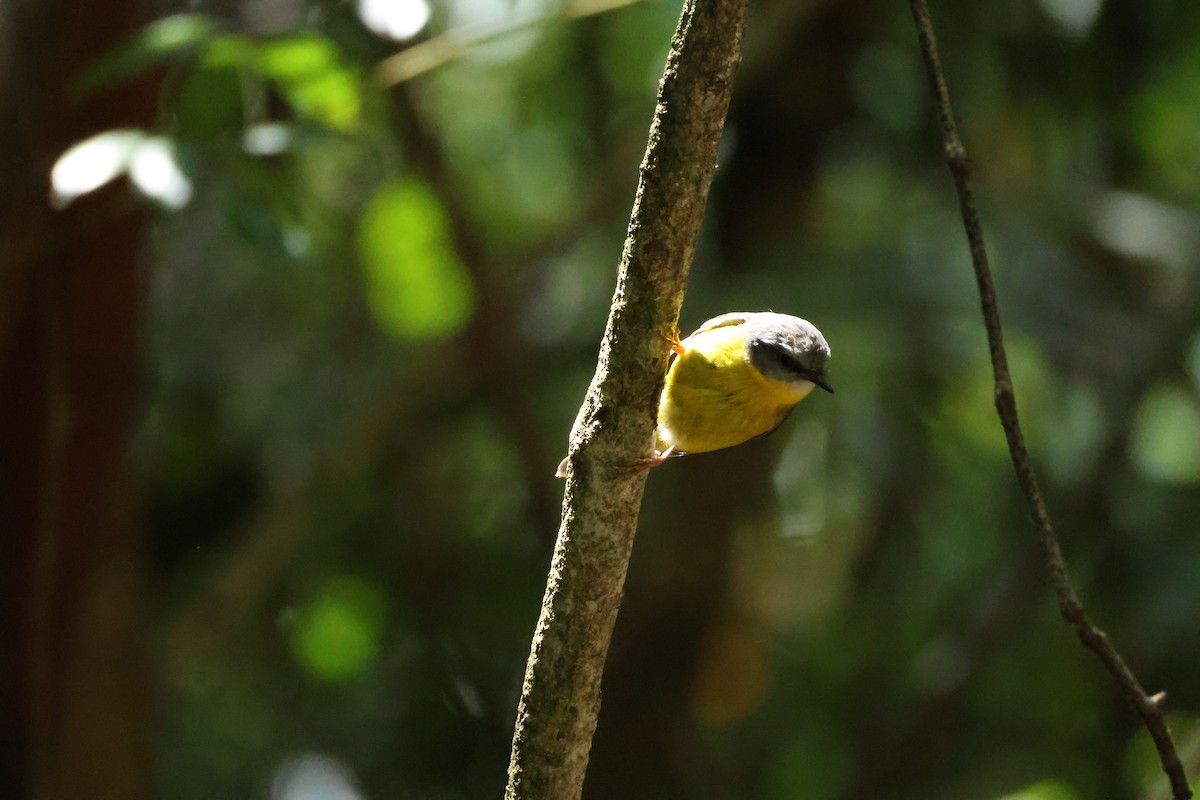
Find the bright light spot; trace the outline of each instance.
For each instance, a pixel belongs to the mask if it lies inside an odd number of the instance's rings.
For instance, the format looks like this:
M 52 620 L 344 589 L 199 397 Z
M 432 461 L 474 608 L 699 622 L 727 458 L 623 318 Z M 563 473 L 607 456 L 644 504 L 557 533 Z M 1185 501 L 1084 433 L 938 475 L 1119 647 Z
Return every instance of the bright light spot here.
M 129 170 L 130 178 L 138 189 L 147 196 L 172 209 L 182 208 L 191 199 L 193 185 L 180 168 L 177 161 L 174 147 L 170 141 L 162 137 L 152 137 L 144 140 L 132 155 Z
M 96 190 L 126 172 L 137 189 L 147 196 L 173 209 L 181 208 L 191 199 L 192 185 L 178 165 L 173 144 L 167 138 L 147 136 L 142 130 L 120 129 L 99 134 L 75 145 L 61 156 L 51 170 L 51 203 L 61 209 L 78 197 Z
M 123 174 L 128 167 L 132 154 L 146 138 L 145 132 L 131 129 L 123 129 L 104 132 L 78 143 L 67 150 L 56 162 L 51 171 L 51 203 L 58 208 L 62 208 L 78 197 L 91 192 Z
M 270 800 L 361 800 L 364 796 L 355 784 L 353 773 L 344 764 L 330 756 L 319 754 L 304 754 L 286 760 L 278 769 L 272 782 Z
M 1197 219 L 1192 215 L 1148 197 L 1126 192 L 1110 192 L 1101 203 L 1095 216 L 1096 235 L 1107 245 L 1128 256 L 1153 259 L 1173 267 L 1186 268 L 1191 264 L 1197 245 Z
M 427 0 L 357 0 L 358 13 L 364 25 L 376 34 L 400 41 L 410 39 L 421 31 L 429 21 L 431 10 Z
M 1103 0 L 1040 0 L 1043 10 L 1052 19 L 1070 36 L 1083 37 L 1089 32 L 1099 15 L 1103 4 Z
M 499 3 L 494 0 L 447 0 L 438 9 L 445 10 L 450 30 L 478 34 L 524 21 L 541 20 L 555 16 L 563 5 L 562 0 L 513 0 L 507 3 Z M 508 63 L 533 49 L 541 41 L 542 31 L 535 27 L 519 32 L 512 32 L 472 48 L 465 56 L 465 60 L 480 64 L 493 64 Z
M 311 238 L 307 231 L 298 227 L 293 227 L 283 231 L 283 246 L 287 253 L 294 258 L 302 258 L 308 254 L 311 242 Z
M 445 4 L 450 29 L 457 30 L 472 28 L 482 28 L 498 26 L 509 20 L 514 11 L 513 3 L 497 3 L 492 0 L 451 0 Z
M 1140 471 L 1152 480 L 1175 484 L 1200 483 L 1200 452 L 1194 444 L 1200 441 L 1200 402 L 1194 393 L 1178 385 L 1164 384 L 1153 389 L 1142 402 L 1135 418 L 1131 439 L 1131 454 Z
M 286 125 L 278 123 L 265 123 L 252 126 L 246 130 L 243 136 L 243 148 L 248 154 L 258 156 L 271 156 L 280 154 L 291 146 L 293 139 L 291 129 Z

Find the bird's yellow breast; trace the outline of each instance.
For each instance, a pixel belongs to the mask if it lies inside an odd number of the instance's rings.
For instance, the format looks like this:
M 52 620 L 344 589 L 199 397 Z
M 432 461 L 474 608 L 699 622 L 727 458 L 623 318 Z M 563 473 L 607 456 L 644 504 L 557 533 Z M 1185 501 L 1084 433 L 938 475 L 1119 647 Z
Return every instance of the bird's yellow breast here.
M 736 445 L 768 432 L 778 425 L 794 405 L 811 391 L 813 385 L 788 383 L 768 379 L 747 360 L 745 336 L 740 325 L 718 327 L 695 334 L 683 342 L 684 352 L 674 359 L 666 377 L 658 413 L 658 434 L 660 450 L 670 445 L 683 452 L 706 452 Z

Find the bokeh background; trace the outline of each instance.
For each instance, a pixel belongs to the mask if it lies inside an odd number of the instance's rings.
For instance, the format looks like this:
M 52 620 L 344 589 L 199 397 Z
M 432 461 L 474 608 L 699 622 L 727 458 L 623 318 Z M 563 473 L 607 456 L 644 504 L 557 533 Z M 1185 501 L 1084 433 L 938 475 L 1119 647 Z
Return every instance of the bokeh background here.
M 501 795 L 519 687 L 548 567 L 562 487 L 552 476 L 593 368 L 677 4 L 458 0 L 279 0 L 107 5 L 103 20 L 37 11 L 25 0 L 0 0 L 9 42 L 48 59 L 60 42 L 84 43 L 47 95 L 15 56 L 1 66 L 18 119 L 46 119 L 104 97 L 102 111 L 33 133 L 40 181 L 68 144 L 108 131 L 57 163 L 44 237 L 6 227 L 10 257 L 35 265 L 59 243 L 56 225 L 93 237 L 71 275 L 114 253 L 136 260 L 134 290 L 45 301 L 49 321 L 21 339 L 22 282 L 5 282 L 4 408 L 33 391 L 40 409 L 114 404 L 128 424 L 42 494 L 10 538 L 6 613 L 19 646 L 7 659 L 14 785 L 52 785 L 60 765 L 93 758 L 164 799 L 478 799 Z M 774 309 L 811 319 L 831 342 L 833 395 L 808 398 L 776 434 L 729 451 L 673 461 L 652 473 L 608 669 L 585 798 L 1146 800 L 1167 797 L 1148 738 L 1106 674 L 1058 616 L 991 403 L 991 375 L 968 256 L 905 2 L 758 0 L 681 323 L 685 332 L 721 311 Z M 1200 756 L 1200 6 L 1194 0 L 994 0 L 932 4 L 949 84 L 975 175 L 1025 430 L 1082 597 L 1150 691 L 1167 690 L 1170 722 L 1195 780 Z M 56 383 L 53 351 L 121 329 L 131 371 L 93 377 L 117 395 Z M 90 593 L 95 565 L 118 566 L 119 583 L 123 604 Z M 88 502 L 127 509 L 101 548 Z M 12 481 L 55 462 L 20 460 L 43 445 L 14 438 Z M 117 676 L 95 688 L 69 667 L 95 663 Z M 77 329 L 75 310 L 102 306 L 109 316 Z M 9 191 L 12 208 L 41 207 L 41 196 Z M 92 193 L 108 174 L 132 178 Z

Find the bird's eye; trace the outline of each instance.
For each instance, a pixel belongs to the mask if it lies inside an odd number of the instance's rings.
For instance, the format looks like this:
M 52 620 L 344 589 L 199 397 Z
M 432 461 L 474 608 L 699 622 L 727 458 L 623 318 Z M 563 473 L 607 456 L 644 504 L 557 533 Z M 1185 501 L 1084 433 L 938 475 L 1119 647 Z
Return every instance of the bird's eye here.
M 799 363 L 787 349 L 775 343 L 758 339 L 750 342 L 750 360 L 766 377 L 781 381 L 787 382 L 799 379 L 809 380 L 811 376 L 808 370 Z

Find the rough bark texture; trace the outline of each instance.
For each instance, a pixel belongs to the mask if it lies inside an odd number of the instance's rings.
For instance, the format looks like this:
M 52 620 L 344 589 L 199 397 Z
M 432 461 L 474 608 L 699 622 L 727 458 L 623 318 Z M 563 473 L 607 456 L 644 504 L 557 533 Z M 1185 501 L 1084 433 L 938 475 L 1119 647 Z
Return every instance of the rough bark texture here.
M 125 0 L 96 4 L 15 0 L 0 29 L 0 173 L 5 183 L 0 198 L 0 499 L 0 581 L 4 643 L 0 656 L 0 796 L 7 798 L 151 798 L 153 791 L 152 680 L 145 625 L 140 547 L 126 457 L 135 392 L 139 254 L 144 217 L 124 186 L 98 192 L 61 213 L 50 211 L 48 176 L 53 159 L 76 140 L 104 129 L 152 121 L 156 97 L 152 80 L 81 99 L 74 94 L 72 82 L 86 64 L 135 30 L 139 4 Z
M 619 606 L 647 474 L 628 468 L 651 452 L 657 403 L 669 353 L 667 338 L 676 324 L 692 256 L 716 162 L 716 154 L 738 65 L 748 0 L 699 0 L 685 4 L 662 81 L 609 317 L 594 376 L 570 439 L 570 465 L 559 533 L 518 709 L 506 797 L 510 800 L 566 800 L 579 797 L 598 714 L 601 674 Z

